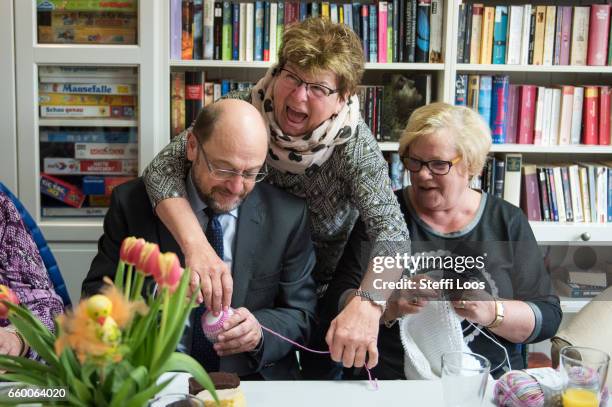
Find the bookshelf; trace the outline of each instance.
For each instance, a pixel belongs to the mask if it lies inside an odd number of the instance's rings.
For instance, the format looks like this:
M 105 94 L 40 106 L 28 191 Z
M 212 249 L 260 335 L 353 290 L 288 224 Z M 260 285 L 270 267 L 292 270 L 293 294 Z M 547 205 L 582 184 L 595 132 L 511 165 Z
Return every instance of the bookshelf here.
M 549 73 L 562 73 L 593 74 L 612 74 L 612 66 L 589 66 L 553 65 L 519 65 L 475 64 L 456 64 L 456 71 L 464 73 L 497 72 L 507 73 L 508 72 L 526 72 Z
M 102 219 L 71 218 L 49 219 L 41 217 L 40 189 L 38 185 L 40 170 L 39 130 L 41 126 L 97 126 L 135 128 L 138 132 L 138 172 L 142 172 L 146 165 L 169 141 L 170 117 L 170 72 L 204 69 L 211 78 L 230 78 L 255 82 L 263 75 L 271 62 L 255 61 L 179 60 L 170 58 L 170 0 L 139 0 L 138 5 L 138 44 L 127 45 L 37 44 L 36 0 L 29 1 L 3 2 L 0 6 L 0 31 L 11 35 L 0 35 L 0 45 L 14 44 L 14 65 L 10 58 L 0 61 L 0 72 L 6 77 L 16 77 L 16 98 L 7 97 L 4 90 L 0 96 L 1 112 L 10 114 L 12 100 L 15 120 L 8 119 L 9 142 L 0 154 L 1 180 L 18 191 L 20 198 L 35 216 L 55 251 L 60 249 L 60 262 L 89 261 L 96 250 L 94 243 L 102 232 Z M 38 65 L 97 66 L 138 67 L 138 120 L 80 121 L 38 118 Z M 385 73 L 430 73 L 434 79 L 433 100 L 454 103 L 457 74 L 507 74 L 513 83 L 529 83 L 547 86 L 562 83 L 612 85 L 612 67 L 578 66 L 488 65 L 457 63 L 458 5 L 455 0 L 445 0 L 442 29 L 442 63 L 365 63 L 364 85 L 379 85 Z M 612 161 L 612 146 L 551 146 L 504 144 L 492 146 L 495 153 L 522 153 L 524 161 L 539 163 L 571 161 Z M 588 235 L 590 242 L 612 243 L 612 224 L 533 222 L 532 227 L 538 241 L 559 244 L 583 240 Z M 397 152 L 398 142 L 380 142 L 381 151 Z M 503 2 L 492 1 L 483 3 L 495 5 Z M 544 4 L 562 3 L 545 0 Z M 525 2 L 511 1 L 517 5 Z

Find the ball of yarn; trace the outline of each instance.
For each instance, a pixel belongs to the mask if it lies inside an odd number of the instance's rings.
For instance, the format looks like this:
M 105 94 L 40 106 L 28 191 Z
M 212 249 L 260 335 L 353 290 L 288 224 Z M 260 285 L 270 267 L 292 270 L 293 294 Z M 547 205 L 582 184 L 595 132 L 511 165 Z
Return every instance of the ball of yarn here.
M 223 331 L 223 323 L 229 319 L 234 312 L 232 308 L 229 308 L 228 311 L 221 311 L 216 317 L 212 312 L 208 310 L 202 315 L 201 322 L 202 329 L 205 335 L 212 343 L 216 343 L 218 335 Z
M 562 393 L 567 384 L 567 378 L 562 373 L 551 368 L 536 368 L 538 369 L 515 370 L 507 373 L 500 377 L 495 386 L 494 391 L 494 397 L 497 406 L 512 407 L 533 407 L 556 406 L 561 407 L 562 403 L 561 399 Z M 585 384 L 593 382 L 594 376 L 592 372 L 584 370 L 573 372 L 582 379 L 580 382 Z M 608 388 L 604 387 L 601 396 L 600 406 L 605 406 L 609 398 Z
M 561 406 L 561 396 L 563 388 L 563 380 L 560 374 L 552 368 L 543 368 L 539 369 L 515 370 L 505 374 L 497 381 L 494 392 L 495 401 L 498 406 L 513 407 L 532 407 L 557 406 Z

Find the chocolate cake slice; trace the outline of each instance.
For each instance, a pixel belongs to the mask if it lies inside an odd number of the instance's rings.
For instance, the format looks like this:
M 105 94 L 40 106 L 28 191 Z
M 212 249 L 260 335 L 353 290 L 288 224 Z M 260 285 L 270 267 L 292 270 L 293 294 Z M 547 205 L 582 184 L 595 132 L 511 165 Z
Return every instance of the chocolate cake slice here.
M 237 375 L 233 373 L 219 372 L 210 372 L 209 375 L 214 385 L 216 390 L 232 389 L 239 387 L 240 383 L 240 379 Z M 196 395 L 205 389 L 193 378 L 189 378 L 189 393 L 192 395 Z

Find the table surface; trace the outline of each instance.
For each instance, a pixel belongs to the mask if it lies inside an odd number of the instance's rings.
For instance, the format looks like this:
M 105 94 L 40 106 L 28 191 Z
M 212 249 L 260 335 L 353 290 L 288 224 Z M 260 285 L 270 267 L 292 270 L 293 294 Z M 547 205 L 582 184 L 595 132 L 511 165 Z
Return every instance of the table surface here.
M 437 380 L 428 381 L 422 380 L 414 381 L 398 380 L 396 381 L 378 381 L 379 390 L 374 390 L 368 381 L 242 381 L 240 386 L 244 393 L 248 407 L 312 407 L 313 403 L 319 407 L 331 406 L 336 407 L 378 407 L 409 406 L 444 407 L 441 381 Z M 184 394 L 188 392 L 187 382 L 189 375 L 182 373 L 173 373 L 178 376 L 161 394 L 180 393 Z M 491 395 L 494 382 L 490 381 L 482 407 L 494 406 Z

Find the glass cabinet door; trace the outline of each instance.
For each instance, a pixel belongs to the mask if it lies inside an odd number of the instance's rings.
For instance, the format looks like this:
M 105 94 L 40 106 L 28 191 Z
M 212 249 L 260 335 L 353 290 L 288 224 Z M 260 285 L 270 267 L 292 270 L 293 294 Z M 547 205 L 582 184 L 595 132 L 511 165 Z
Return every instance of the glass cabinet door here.
M 104 216 L 109 205 L 111 192 L 114 187 L 135 177 L 138 173 L 138 71 L 136 67 L 61 66 L 40 65 L 38 86 L 41 216 L 50 218 L 59 217 L 97 217 Z
M 103 0 L 37 0 L 37 35 L 39 44 L 100 44 L 133 45 L 138 43 L 138 0 L 130 0 L 111 1 Z

